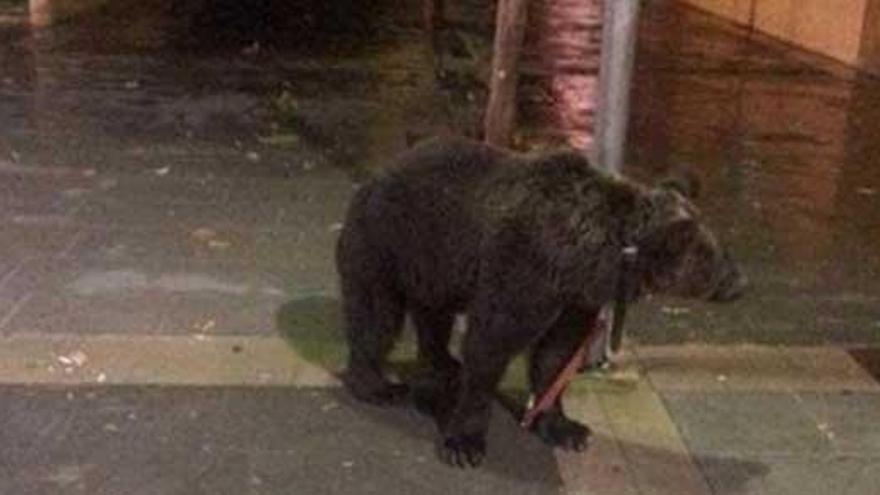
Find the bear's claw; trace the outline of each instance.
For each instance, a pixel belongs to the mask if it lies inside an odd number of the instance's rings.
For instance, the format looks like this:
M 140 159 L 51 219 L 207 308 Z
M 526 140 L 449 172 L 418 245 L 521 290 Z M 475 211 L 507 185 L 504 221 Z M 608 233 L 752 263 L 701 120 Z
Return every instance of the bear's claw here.
M 441 460 L 447 464 L 456 467 L 464 468 L 469 467 L 478 467 L 482 462 L 485 456 L 486 444 L 484 436 L 479 434 L 472 434 L 470 435 L 457 435 L 444 438 L 442 443 L 439 447 L 438 454 Z

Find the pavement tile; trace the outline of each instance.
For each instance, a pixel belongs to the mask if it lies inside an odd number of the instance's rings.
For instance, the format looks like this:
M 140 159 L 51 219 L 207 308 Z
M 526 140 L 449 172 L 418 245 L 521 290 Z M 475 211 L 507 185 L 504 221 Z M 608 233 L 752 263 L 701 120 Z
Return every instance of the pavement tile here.
M 875 494 L 880 483 L 880 462 L 873 458 L 861 465 L 860 471 L 853 476 L 846 488 L 841 493 L 848 495 L 870 495 Z
M 335 277 L 310 271 L 282 273 L 270 266 L 256 267 L 227 260 L 146 259 L 125 261 L 100 259 L 80 260 L 64 258 L 48 260 L 32 260 L 0 286 L 0 297 L 15 302 L 23 294 L 29 294 L 29 301 L 2 327 L 5 333 L 34 332 L 59 333 L 185 333 L 194 332 L 235 334 L 275 333 L 278 313 L 284 303 L 314 294 L 335 292 Z
M 663 391 L 730 391 L 853 390 L 880 390 L 880 386 L 841 349 L 829 347 L 780 347 L 747 345 L 723 346 L 686 345 L 682 346 L 649 346 L 637 350 L 640 364 L 654 386 Z
M 869 374 L 880 384 L 880 348 L 865 347 L 863 348 L 856 348 L 848 349 L 848 354 Z
M 610 392 L 600 395 L 599 399 L 608 421 L 626 460 L 630 477 L 636 485 L 639 493 L 646 494 L 710 494 L 709 488 L 693 461 L 687 447 L 660 398 L 647 382 L 642 381 L 630 390 L 624 390 L 616 393 Z
M 93 179 L 67 170 L 58 170 L 28 169 L 23 167 L 5 168 L 0 163 L 0 206 L 6 207 L 15 206 L 38 210 L 46 208 L 60 208 L 69 207 L 79 202 L 80 198 L 87 194 L 97 186 L 97 182 Z
M 79 233 L 78 228 L 49 225 L 23 225 L 8 223 L 0 223 L 0 263 L 11 260 L 20 260 L 28 258 L 52 258 L 60 255 L 74 243 Z
M 293 251 L 311 251 L 318 259 L 320 253 L 327 253 L 324 258 L 331 259 L 336 237 L 330 233 L 306 236 L 305 232 L 275 231 L 262 231 L 249 228 L 219 228 L 202 227 L 191 230 L 177 229 L 86 228 L 80 231 L 75 243 L 65 253 L 66 257 L 87 260 L 103 259 L 124 262 L 148 259 L 233 260 L 254 265 L 282 264 L 290 257 Z
M 121 493 L 152 495 L 240 495 L 248 492 L 249 485 L 247 457 L 241 454 L 178 450 L 146 446 L 142 443 L 136 446 L 106 442 L 91 451 L 82 451 L 77 448 L 48 452 L 42 451 L 37 455 L 12 451 L 7 454 L 18 459 L 11 464 L 13 470 L 8 478 L 0 483 L 0 487 L 9 490 L 3 492 L 25 495 L 54 495 L 59 493 L 79 495 L 116 495 Z
M 480 470 L 455 470 L 439 462 L 434 455 L 435 427 L 432 420 L 406 408 L 374 408 L 354 402 L 337 389 L 299 389 L 283 387 L 116 387 L 86 388 L 0 387 L 0 441 L 0 465 L 14 469 L 13 484 L 19 494 L 50 493 L 43 488 L 61 482 L 73 487 L 83 486 L 81 493 L 251 493 L 264 494 L 290 493 L 467 493 L 558 494 L 561 483 L 552 451 L 536 438 L 522 431 L 505 411 L 495 410 L 489 440 L 489 456 Z
M 604 495 L 634 495 L 639 493 L 635 483 L 630 477 L 626 459 L 612 428 L 602 408 L 597 393 L 592 391 L 568 389 L 565 396 L 565 410 L 570 417 L 586 424 L 593 431 L 589 447 L 583 454 L 559 450 L 555 452 L 560 474 L 565 486 L 565 495 L 585 495 L 593 493 L 600 493 Z
M 224 229 L 199 228 L 192 231 L 117 229 L 83 229 L 76 238 L 76 242 L 65 251 L 64 258 L 72 261 L 77 260 L 82 267 L 91 269 L 106 266 L 108 270 L 123 267 L 148 267 L 153 271 L 191 271 L 195 269 L 212 272 L 223 279 L 231 275 L 242 278 L 242 274 L 255 274 L 274 279 L 296 291 L 319 290 L 335 286 L 337 277 L 333 255 L 338 233 L 327 230 L 318 232 L 292 231 L 249 231 L 236 228 Z
M 699 456 L 747 457 L 759 455 L 802 456 L 829 455 L 834 453 L 834 449 L 813 417 L 806 411 L 797 397 L 788 392 L 771 393 L 767 392 L 663 392 L 664 402 L 692 453 Z
M 858 495 L 872 495 L 877 492 L 876 483 L 879 477 L 869 471 L 878 467 L 876 461 L 867 461 L 855 458 L 837 457 L 815 459 L 794 457 L 702 458 L 697 458 L 716 495 L 820 495 L 835 494 Z
M 22 333 L 40 333 L 44 334 L 61 333 L 97 334 L 112 333 L 128 334 L 147 333 L 160 333 L 165 329 L 162 309 L 168 305 L 169 297 L 153 293 L 132 295 L 116 294 L 112 296 L 81 297 L 65 295 L 57 292 L 32 292 L 23 297 L 16 306 L 3 321 L 2 333 L 7 335 Z
M 161 229 L 189 232 L 203 227 L 224 228 L 239 226 L 250 226 L 257 229 L 271 230 L 278 228 L 279 213 L 273 205 L 262 203 L 253 205 L 241 203 L 223 204 L 194 204 L 190 203 L 172 204 L 155 204 L 121 199 L 117 200 L 101 200 L 89 200 L 77 211 L 74 220 L 81 226 L 98 226 L 114 228 Z
M 820 425 L 820 429 L 834 446 L 837 452 L 844 455 L 880 458 L 880 398 L 880 393 L 841 392 L 834 393 L 799 393 L 798 398 L 805 410 L 813 416 L 816 422 Z
M 334 181 L 318 177 L 303 177 L 289 180 L 278 180 L 275 185 L 267 181 L 228 181 L 221 187 L 226 190 L 218 195 L 218 200 L 197 197 L 192 202 L 183 196 L 191 186 L 187 181 L 183 189 L 176 180 L 168 192 L 162 184 L 127 182 L 105 194 L 87 197 L 83 205 L 76 213 L 75 220 L 82 225 L 118 228 L 165 229 L 191 231 L 201 228 L 225 229 L 237 227 L 258 230 L 324 232 L 343 219 L 348 200 L 353 192 L 353 185 L 346 179 L 337 177 Z
M 136 336 L 114 335 L 89 336 L 75 335 L 60 336 L 17 335 L 4 338 L 0 347 L 0 383 L 17 384 L 92 384 L 103 383 L 111 385 L 249 385 L 329 386 L 338 383 L 331 373 L 338 370 L 341 363 L 334 362 L 334 367 L 324 367 L 325 363 L 306 359 L 300 351 L 279 338 L 249 337 L 171 336 Z

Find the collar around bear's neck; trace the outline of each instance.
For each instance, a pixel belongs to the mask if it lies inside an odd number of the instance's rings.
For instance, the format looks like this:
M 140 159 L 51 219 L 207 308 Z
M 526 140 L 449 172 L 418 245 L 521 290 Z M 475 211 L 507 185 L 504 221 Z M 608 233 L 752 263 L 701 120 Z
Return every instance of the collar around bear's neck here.
M 621 260 L 616 284 L 613 311 L 612 327 L 610 331 L 609 340 L 610 349 L 614 352 L 619 352 L 622 343 L 623 327 L 626 314 L 626 306 L 628 301 L 633 299 L 638 290 L 639 284 L 637 272 L 637 265 L 639 250 L 635 244 L 627 244 L 621 251 Z

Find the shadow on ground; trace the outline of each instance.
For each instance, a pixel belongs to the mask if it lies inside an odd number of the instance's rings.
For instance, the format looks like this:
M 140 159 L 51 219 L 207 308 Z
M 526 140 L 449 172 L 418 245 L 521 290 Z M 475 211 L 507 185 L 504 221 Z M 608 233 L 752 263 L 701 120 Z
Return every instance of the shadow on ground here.
M 430 421 L 407 408 L 378 408 L 356 403 L 340 390 L 285 387 L 182 387 L 131 386 L 75 388 L 0 386 L 0 413 L 4 426 L 0 435 L 0 492 L 26 495 L 63 492 L 72 494 L 151 493 L 271 494 L 294 489 L 299 493 L 369 494 L 442 493 L 474 494 L 481 493 L 530 494 L 559 493 L 563 481 L 553 452 L 504 414 L 494 414 L 489 440 L 489 452 L 483 467 L 475 470 L 453 469 L 441 463 L 434 455 L 435 433 Z M 583 455 L 586 472 L 593 463 L 609 463 L 609 476 L 624 477 L 655 486 L 677 482 L 669 473 L 687 461 L 679 454 L 635 444 L 619 444 L 631 462 L 596 457 L 603 452 L 594 448 Z M 737 479 L 725 479 L 725 487 L 744 484 L 767 473 L 765 466 L 745 460 L 698 458 L 699 464 L 722 470 Z M 601 486 L 609 480 L 584 479 L 585 487 Z M 597 438 L 597 443 L 614 443 L 615 439 Z

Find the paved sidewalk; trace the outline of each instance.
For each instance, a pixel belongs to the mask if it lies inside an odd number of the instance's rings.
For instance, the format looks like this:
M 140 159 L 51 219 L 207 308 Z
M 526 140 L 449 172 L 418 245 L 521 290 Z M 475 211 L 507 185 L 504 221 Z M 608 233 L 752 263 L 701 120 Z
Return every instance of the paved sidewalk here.
M 405 39 L 367 60 L 263 59 L 77 51 L 52 48 L 52 35 L 0 23 L 0 61 L 0 235 L 0 495 L 151 495 L 412 494 L 626 494 L 873 495 L 880 484 L 880 354 L 876 348 L 835 348 L 833 342 L 878 343 L 878 193 L 877 140 L 870 125 L 880 110 L 877 81 L 834 76 L 748 34 L 658 1 L 646 8 L 633 119 L 635 172 L 685 163 L 706 179 L 706 215 L 740 255 L 761 295 L 731 306 L 712 306 L 655 300 L 632 309 L 628 335 L 641 344 L 695 341 L 817 344 L 813 347 L 646 345 L 631 344 L 615 373 L 579 378 L 567 407 L 596 431 L 592 448 L 582 455 L 554 452 L 520 429 L 502 406 L 494 413 L 487 464 L 479 470 L 452 470 L 434 459 L 434 422 L 410 409 L 376 409 L 350 400 L 335 380 L 343 352 L 332 249 L 356 177 L 405 145 L 409 131 L 456 118 L 434 109 L 463 110 L 469 105 L 433 88 L 418 45 Z M 285 95 L 320 141 L 297 135 L 276 135 L 265 105 Z M 522 366 L 516 365 L 506 383 L 506 393 L 522 396 Z M 405 342 L 397 359 L 411 358 L 412 342 Z M 270 145 L 271 138 L 287 137 L 289 148 Z
M 453 471 L 435 460 L 433 421 L 409 409 L 380 410 L 355 403 L 339 390 L 332 373 L 340 368 L 343 353 L 332 251 L 347 200 L 356 186 L 344 172 L 330 167 L 299 167 L 282 178 L 203 174 L 183 175 L 163 167 L 126 172 L 78 167 L 36 167 L 0 161 L 0 426 L 0 494 L 167 494 L 394 493 L 751 494 L 873 494 L 880 479 L 880 388 L 868 370 L 877 375 L 877 353 L 871 349 L 671 346 L 635 347 L 616 375 L 580 379 L 568 407 L 596 432 L 593 447 L 583 455 L 554 452 L 518 428 L 514 417 L 498 407 L 493 421 L 487 465 L 478 471 Z M 506 384 L 515 393 L 523 388 L 520 366 Z
M 611 374 L 582 376 L 567 398 L 568 410 L 594 428 L 593 446 L 583 454 L 555 452 L 519 429 L 506 409 L 495 408 L 487 464 L 479 470 L 462 471 L 446 467 L 433 457 L 433 421 L 408 408 L 380 409 L 354 402 L 339 388 L 331 372 L 339 366 L 339 355 L 303 357 L 295 342 L 275 337 L 233 336 L 29 335 L 5 336 L 0 343 L 0 493 L 27 495 L 57 493 L 108 494 L 186 493 L 239 494 L 322 493 L 484 493 L 655 494 L 874 494 L 880 475 L 880 384 L 844 350 L 824 347 L 779 348 L 750 346 L 677 346 L 636 348 Z M 508 394 L 522 388 L 517 368 L 507 382 Z

